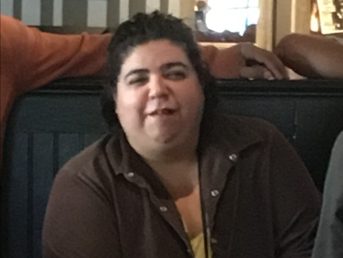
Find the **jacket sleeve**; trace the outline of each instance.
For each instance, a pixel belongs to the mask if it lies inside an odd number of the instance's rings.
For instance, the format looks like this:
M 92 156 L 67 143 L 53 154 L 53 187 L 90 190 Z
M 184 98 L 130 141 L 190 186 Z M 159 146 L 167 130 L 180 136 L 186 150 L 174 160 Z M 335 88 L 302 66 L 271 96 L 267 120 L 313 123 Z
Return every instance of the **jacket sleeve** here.
M 73 35 L 64 35 L 42 32 L 34 28 L 29 27 L 14 18 L 6 16 L 1 16 L 1 45 L 2 65 L 7 72 L 12 73 L 15 88 L 18 94 L 25 92 L 44 85 L 53 80 L 58 78 L 91 75 L 101 72 L 104 67 L 106 59 L 106 51 L 110 40 L 111 34 L 98 35 L 94 34 L 91 35 L 86 33 Z
M 275 132 L 271 138 L 270 165 L 271 187 L 271 194 L 275 242 L 276 257 L 281 258 L 307 258 L 311 257 L 318 220 L 321 202 L 319 193 L 309 173 L 291 145 L 287 141 L 279 132 Z
M 343 257 L 343 183 L 343 132 L 341 132 L 334 145 L 331 155 L 329 166 L 326 177 L 323 195 L 323 205 L 322 207 L 320 221 L 314 247 L 312 258 L 320 258 L 324 257 L 337 258 Z
M 119 238 L 116 225 L 117 221 L 113 206 L 109 199 L 97 185 L 86 179 L 77 176 L 71 171 L 62 169 L 56 176 L 50 195 L 45 217 L 42 237 L 43 253 L 43 258 L 115 258 L 122 257 Z

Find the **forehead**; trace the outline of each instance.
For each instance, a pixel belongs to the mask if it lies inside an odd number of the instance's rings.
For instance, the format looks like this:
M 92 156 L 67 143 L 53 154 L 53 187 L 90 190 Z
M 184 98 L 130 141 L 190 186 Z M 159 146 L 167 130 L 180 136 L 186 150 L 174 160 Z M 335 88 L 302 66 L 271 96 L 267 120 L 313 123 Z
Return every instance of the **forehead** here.
M 133 48 L 128 55 L 123 61 L 122 70 L 125 70 L 135 68 L 149 68 L 158 67 L 164 64 L 171 62 L 182 62 L 187 65 L 190 65 L 190 62 L 183 48 L 180 46 L 168 40 L 155 40 L 144 43 Z

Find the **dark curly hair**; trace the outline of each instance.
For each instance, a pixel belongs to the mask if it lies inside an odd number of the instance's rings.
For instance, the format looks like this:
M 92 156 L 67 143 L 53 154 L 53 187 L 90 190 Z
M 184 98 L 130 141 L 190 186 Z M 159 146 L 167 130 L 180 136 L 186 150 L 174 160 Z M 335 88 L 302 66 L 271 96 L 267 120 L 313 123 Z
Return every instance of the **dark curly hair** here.
M 115 93 L 117 88 L 118 77 L 121 71 L 122 64 L 135 47 L 153 40 L 167 39 L 184 50 L 195 70 L 205 95 L 205 106 L 204 113 L 208 110 L 210 106 L 214 106 L 215 102 L 215 80 L 210 74 L 208 69 L 203 60 L 198 45 L 195 40 L 192 30 L 179 19 L 171 15 L 164 14 L 158 11 L 155 11 L 149 14 L 141 13 L 136 14 L 130 19 L 120 24 L 112 38 L 108 50 L 108 74 L 109 78 L 108 82 L 105 86 L 102 102 L 102 112 L 110 130 L 118 128 L 119 124 L 117 116 L 114 111 L 115 109 L 115 103 L 113 99 L 113 93 Z

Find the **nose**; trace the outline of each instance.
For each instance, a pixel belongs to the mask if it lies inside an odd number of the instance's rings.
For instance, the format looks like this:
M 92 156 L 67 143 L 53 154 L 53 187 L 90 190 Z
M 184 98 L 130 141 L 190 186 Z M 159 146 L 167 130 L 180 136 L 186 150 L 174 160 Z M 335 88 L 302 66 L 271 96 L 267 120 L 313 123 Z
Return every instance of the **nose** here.
M 164 98 L 168 96 L 169 92 L 169 88 L 167 83 L 163 78 L 162 76 L 158 75 L 153 75 L 155 76 L 151 76 L 149 83 L 149 98 Z

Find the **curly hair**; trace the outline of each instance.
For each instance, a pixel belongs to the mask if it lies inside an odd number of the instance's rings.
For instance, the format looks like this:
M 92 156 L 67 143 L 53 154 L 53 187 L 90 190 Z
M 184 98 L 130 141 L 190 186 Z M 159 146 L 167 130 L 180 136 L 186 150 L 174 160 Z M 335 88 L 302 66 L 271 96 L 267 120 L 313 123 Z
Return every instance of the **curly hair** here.
M 138 13 L 128 20 L 120 24 L 112 38 L 108 50 L 108 74 L 109 78 L 108 82 L 105 86 L 102 104 L 102 112 L 110 130 L 118 128 L 119 124 L 118 119 L 115 113 L 115 103 L 113 99 L 113 93 L 116 93 L 119 74 L 123 63 L 136 46 L 141 45 L 150 41 L 166 39 L 178 46 L 184 51 L 193 66 L 203 90 L 205 98 L 205 107 L 204 112 L 206 112 L 207 106 L 214 106 L 215 100 L 215 80 L 210 74 L 208 69 L 202 58 L 197 42 L 195 40 L 192 30 L 179 19 L 171 15 L 165 14 L 155 11 L 149 14 Z

